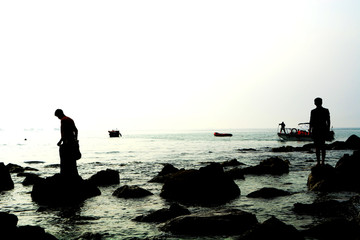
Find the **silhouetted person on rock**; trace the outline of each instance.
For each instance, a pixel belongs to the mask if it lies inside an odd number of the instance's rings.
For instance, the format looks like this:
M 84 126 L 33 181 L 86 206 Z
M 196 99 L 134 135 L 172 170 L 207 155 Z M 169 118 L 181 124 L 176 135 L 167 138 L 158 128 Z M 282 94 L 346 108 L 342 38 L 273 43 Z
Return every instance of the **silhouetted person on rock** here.
M 322 99 L 317 97 L 314 101 L 316 108 L 311 111 L 310 120 L 310 132 L 312 133 L 312 137 L 314 141 L 316 152 L 317 164 L 320 164 L 320 151 L 321 153 L 321 164 L 324 164 L 326 154 L 325 143 L 326 138 L 330 130 L 330 114 L 328 109 L 322 107 Z
M 59 147 L 60 161 L 60 174 L 67 179 L 71 179 L 79 177 L 77 169 L 76 160 L 73 155 L 74 145 L 78 144 L 77 140 L 78 136 L 78 130 L 75 125 L 74 121 L 70 118 L 64 115 L 63 111 L 60 109 L 55 110 L 55 116 L 61 120 L 61 138 L 57 144 L 60 148 Z

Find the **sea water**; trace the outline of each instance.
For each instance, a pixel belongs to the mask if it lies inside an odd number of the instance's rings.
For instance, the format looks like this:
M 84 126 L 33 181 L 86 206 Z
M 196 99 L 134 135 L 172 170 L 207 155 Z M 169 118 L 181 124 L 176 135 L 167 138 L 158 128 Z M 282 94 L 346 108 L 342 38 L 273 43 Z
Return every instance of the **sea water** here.
M 100 188 L 102 194 L 87 200 L 79 206 L 68 208 L 45 208 L 33 202 L 30 194 L 33 186 L 22 186 L 23 177 L 12 174 L 15 189 L 0 193 L 0 209 L 14 214 L 19 218 L 18 226 L 36 225 L 44 228 L 59 239 L 76 239 L 87 234 L 99 234 L 104 239 L 142 239 L 146 238 L 187 239 L 197 239 L 196 236 L 179 236 L 161 232 L 155 223 L 141 223 L 133 221 L 136 216 L 167 207 L 171 204 L 159 196 L 163 184 L 148 182 L 160 171 L 165 163 L 173 164 L 176 168 L 198 169 L 212 162 L 221 162 L 236 159 L 248 166 L 253 166 L 270 157 L 277 156 L 290 162 L 290 173 L 280 176 L 256 176 L 246 175 L 244 180 L 235 180 L 241 191 L 241 196 L 226 204 L 214 208 L 221 209 L 236 208 L 255 214 L 260 223 L 273 216 L 301 230 L 320 221 L 317 217 L 295 214 L 292 209 L 295 203 L 310 203 L 322 199 L 348 200 L 354 194 L 350 192 L 319 194 L 307 191 L 306 183 L 311 168 L 316 163 L 315 154 L 303 152 L 277 153 L 272 152 L 272 148 L 284 146 L 303 146 L 306 142 L 288 142 L 280 141 L 276 134 L 276 129 L 235 129 L 222 131 L 232 133 L 234 137 L 214 137 L 212 130 L 166 131 L 146 131 L 122 132 L 123 138 L 110 138 L 106 131 L 80 131 L 79 138 L 82 157 L 78 162 L 79 174 L 85 179 L 102 170 L 111 169 L 120 171 L 120 184 Z M 41 177 L 47 177 L 59 172 L 59 160 L 57 143 L 59 139 L 59 129 L 30 129 L 15 131 L 2 129 L 0 133 L 0 162 L 17 164 L 23 167 L 33 167 Z M 117 188 L 126 184 L 139 186 L 150 191 L 155 195 L 138 199 L 121 199 L 111 195 Z M 261 199 L 247 198 L 246 195 L 263 187 L 273 187 L 289 191 L 292 195 L 271 199 Z M 360 136 L 360 129 L 334 129 L 336 141 L 344 141 L 353 134 Z M 333 166 L 345 154 L 353 154 L 349 149 L 339 151 L 327 151 L 327 163 Z M 187 206 L 191 212 L 207 211 L 212 208 L 197 206 Z

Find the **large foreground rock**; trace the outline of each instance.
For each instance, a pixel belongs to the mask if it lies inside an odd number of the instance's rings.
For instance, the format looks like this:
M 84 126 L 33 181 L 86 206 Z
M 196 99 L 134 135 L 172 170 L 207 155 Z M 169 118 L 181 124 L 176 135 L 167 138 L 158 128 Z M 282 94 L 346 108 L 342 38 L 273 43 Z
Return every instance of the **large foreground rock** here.
M 230 200 L 234 199 L 240 195 L 240 189 L 236 184 L 229 176 L 225 174 L 221 165 L 217 163 L 212 164 L 197 170 L 180 170 L 167 179 L 163 186 L 160 196 L 166 199 L 178 200 L 186 203 L 207 204 L 217 204 L 224 203 Z
M 56 238 L 52 235 L 48 233 L 46 233 L 44 229 L 38 226 L 17 226 L 18 220 L 17 216 L 16 215 L 3 212 L 0 212 L 0 239 L 5 240 L 30 240 L 34 239 L 39 240 L 56 240 Z
M 217 210 L 206 212 L 198 213 L 182 216 L 177 217 L 167 222 L 161 226 L 161 230 L 171 232 L 175 234 L 196 235 L 234 235 L 243 233 L 251 228 L 258 223 L 255 215 L 247 212 L 236 209 L 228 209 L 215 211 Z
M 314 191 L 330 192 L 333 191 L 351 191 L 360 192 L 360 151 L 354 151 L 353 155 L 345 154 L 336 164 L 335 168 L 329 165 L 318 165 L 312 168 L 309 176 L 307 185 L 309 190 Z
M 68 179 L 63 177 L 59 174 L 55 174 L 54 176 L 46 178 L 41 181 L 34 184 L 31 195 L 32 199 L 36 202 L 40 204 L 52 206 L 63 206 L 77 204 L 82 202 L 88 198 L 100 195 L 101 193 L 99 189 L 93 184 L 88 181 L 83 180 L 81 177 L 74 179 Z
M 5 166 L 4 163 L 0 162 L 0 192 L 3 191 L 10 190 L 14 188 L 14 184 L 10 174 L 8 170 Z

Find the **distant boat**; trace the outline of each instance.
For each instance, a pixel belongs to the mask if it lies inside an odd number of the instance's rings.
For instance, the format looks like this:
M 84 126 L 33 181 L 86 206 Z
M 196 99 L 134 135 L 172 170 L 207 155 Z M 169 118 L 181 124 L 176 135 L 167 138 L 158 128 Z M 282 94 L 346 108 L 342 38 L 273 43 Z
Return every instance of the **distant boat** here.
M 109 132 L 109 136 L 112 137 L 118 137 L 122 136 L 119 130 L 110 130 L 112 131 L 107 131 Z
M 230 133 L 222 133 L 214 132 L 214 136 L 217 137 L 231 137 L 234 136 Z
M 299 123 L 299 128 L 285 128 L 285 132 L 280 130 L 277 134 L 282 140 L 289 141 L 313 141 L 312 136 L 312 135 L 309 131 L 309 123 Z M 335 139 L 334 136 L 335 135 L 334 131 L 330 131 L 327 137 L 326 136 L 326 141 L 332 141 Z

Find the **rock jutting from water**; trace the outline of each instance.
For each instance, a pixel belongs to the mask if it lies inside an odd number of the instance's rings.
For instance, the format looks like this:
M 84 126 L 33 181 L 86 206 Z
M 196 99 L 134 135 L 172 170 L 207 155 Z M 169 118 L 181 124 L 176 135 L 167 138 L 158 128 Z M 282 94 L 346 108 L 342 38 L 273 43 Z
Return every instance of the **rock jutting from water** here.
M 114 191 L 113 196 L 115 196 L 119 198 L 140 198 L 152 195 L 154 194 L 147 190 L 137 186 L 133 186 L 125 185 L 119 188 Z
M 14 184 L 10 174 L 8 170 L 5 166 L 4 163 L 0 162 L 0 192 L 10 190 L 14 188 Z
M 312 168 L 308 180 L 307 184 L 310 191 L 332 192 L 335 191 L 351 191 L 360 192 L 360 151 L 354 151 L 353 155 L 345 154 L 336 164 L 335 168 L 327 164 L 325 165 L 318 165 Z
M 120 183 L 120 179 L 119 172 L 115 170 L 110 169 L 106 169 L 99 172 L 98 172 L 89 178 L 88 181 L 96 185 L 97 186 L 105 186 L 114 184 L 118 184 Z
M 80 177 L 69 179 L 60 175 L 61 174 L 55 174 L 54 176 L 46 178 L 34 184 L 31 194 L 32 200 L 40 204 L 51 206 L 65 206 L 69 205 L 78 204 L 89 198 L 100 195 L 101 193 L 99 189 L 93 184 L 88 181 L 84 180 Z
M 247 197 L 254 198 L 273 198 L 281 196 L 286 196 L 290 195 L 290 193 L 286 191 L 283 190 L 270 187 L 265 187 L 253 192 L 252 192 L 247 195 Z
M 267 174 L 276 175 L 280 175 L 289 173 L 289 162 L 282 159 L 278 157 L 272 157 L 262 161 L 258 165 L 254 166 L 247 167 L 243 169 L 242 170 L 244 174 L 259 175 Z
M 166 199 L 181 201 L 185 203 L 196 204 L 221 204 L 236 198 L 240 195 L 240 189 L 236 183 L 225 173 L 222 167 L 219 163 L 214 163 L 204 167 L 203 167 L 198 170 L 190 169 L 192 170 L 181 170 L 168 177 L 163 186 L 161 191 L 160 196 Z

